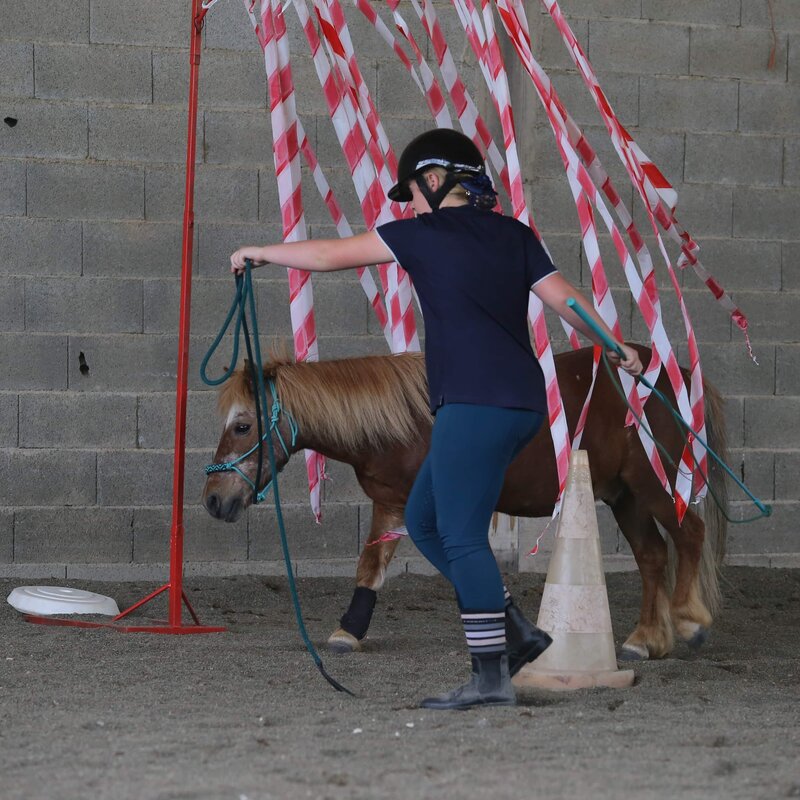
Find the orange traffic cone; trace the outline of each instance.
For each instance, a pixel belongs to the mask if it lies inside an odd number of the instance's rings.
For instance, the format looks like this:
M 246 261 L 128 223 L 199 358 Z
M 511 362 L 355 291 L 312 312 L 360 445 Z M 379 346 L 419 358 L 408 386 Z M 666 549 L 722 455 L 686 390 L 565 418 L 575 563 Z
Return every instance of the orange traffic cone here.
M 587 452 L 581 450 L 572 452 L 567 483 L 537 624 L 552 636 L 554 642 L 536 661 L 525 666 L 513 679 L 515 686 L 567 690 L 599 686 L 621 688 L 631 686 L 635 677 L 632 670 L 618 671 L 605 578 L 603 570 L 598 527 Z

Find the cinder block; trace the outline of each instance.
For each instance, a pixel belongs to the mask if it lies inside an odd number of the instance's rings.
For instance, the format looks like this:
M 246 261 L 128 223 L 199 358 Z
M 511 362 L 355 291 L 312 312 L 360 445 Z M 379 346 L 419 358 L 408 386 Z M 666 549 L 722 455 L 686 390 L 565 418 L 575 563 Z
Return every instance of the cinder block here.
M 123 160 L 150 163 L 161 162 L 182 163 L 186 156 L 186 112 L 182 109 L 167 109 L 150 106 L 145 108 L 95 107 L 89 109 L 89 154 L 91 158 L 101 160 Z M 202 121 L 198 120 L 198 138 L 202 143 Z M 197 160 L 202 160 L 201 152 L 198 152 Z
M 193 334 L 216 335 L 220 329 L 233 298 L 234 282 L 232 278 L 223 279 L 220 275 L 220 280 L 200 279 L 193 280 L 191 317 Z M 144 333 L 172 333 L 178 330 L 180 299 L 180 283 L 176 280 L 147 280 L 144 289 Z
M 638 18 L 640 14 L 640 0 L 571 0 L 568 7 L 563 10 L 565 15 L 570 19 L 574 17 L 587 17 L 592 18 L 599 17 Z M 548 20 L 546 14 L 544 20 Z
M 79 277 L 81 278 L 39 278 L 26 280 L 25 307 L 25 325 L 27 330 L 40 331 L 94 333 L 134 333 L 142 331 L 142 280 Z
M 775 474 L 775 453 L 770 450 L 761 450 L 750 449 L 742 451 L 729 449 L 727 463 L 752 493 L 762 500 L 769 501 L 774 498 Z M 729 490 L 738 500 L 739 490 L 729 483 Z
M 224 167 L 198 165 L 195 184 L 194 212 L 196 222 L 229 220 L 236 222 L 255 221 L 258 217 L 259 189 L 257 169 L 231 169 Z M 184 205 L 185 174 L 183 170 L 165 167 L 148 169 L 146 176 L 146 215 L 148 219 L 166 220 L 182 220 Z
M 797 299 L 790 293 L 784 292 L 774 293 L 762 292 L 752 293 L 738 292 L 735 300 L 745 312 L 749 322 L 749 333 L 753 342 L 773 342 L 780 343 L 798 340 L 797 309 Z M 760 353 L 762 348 L 757 348 Z
M 701 344 L 712 342 L 729 342 L 731 338 L 731 324 L 729 315 L 722 309 L 717 307 L 707 289 L 683 291 L 684 300 L 698 340 Z M 682 316 L 674 293 L 670 291 L 661 291 L 661 303 L 665 328 L 675 348 L 678 343 L 685 341 L 686 335 Z M 648 341 L 648 332 L 643 319 L 637 314 L 633 317 L 632 338 L 636 341 Z
M 0 394 L 0 447 L 8 447 L 12 448 L 18 446 L 18 396 L 13 393 L 4 392 Z
M 40 98 L 72 100 L 101 100 L 131 103 L 150 103 L 152 99 L 152 71 L 150 50 L 139 47 L 131 47 L 92 45 L 43 45 L 36 47 L 36 96 Z
M 783 141 L 779 137 L 699 134 L 687 134 L 685 180 L 689 182 L 746 184 L 751 185 L 780 185 L 783 165 Z
M 794 291 L 800 289 L 800 243 L 796 242 L 782 242 L 782 288 L 786 291 Z
M 659 169 L 671 184 L 677 184 L 686 179 L 684 175 L 684 164 L 686 149 L 686 137 L 682 132 L 665 134 L 655 131 L 639 131 L 635 136 L 635 141 Z
M 0 510 L 0 563 L 10 563 L 13 559 L 13 536 L 14 514 L 12 511 Z
M 772 396 L 775 392 L 775 357 L 774 348 L 770 346 L 757 347 L 758 365 L 754 364 L 743 341 L 737 336 L 731 343 L 716 343 L 701 354 L 701 364 L 705 378 L 713 383 L 725 397 L 759 395 Z M 686 364 L 685 346 L 681 346 L 679 358 Z
M 743 239 L 712 239 L 706 238 L 701 241 L 700 259 L 707 270 L 729 291 L 746 289 L 765 291 L 777 291 L 781 289 L 781 243 Z M 685 269 L 685 285 L 699 285 L 699 280 L 695 276 L 691 267 Z
M 113 451 L 102 451 L 97 454 L 97 504 L 103 506 L 139 506 L 168 505 L 171 500 L 173 453 L 168 451 L 117 450 Z
M 7 124 L 0 126 L 0 156 L 76 159 L 85 159 L 88 152 L 87 142 L 88 120 L 86 106 L 65 105 L 35 100 L 10 100 L 3 103 L 3 116 L 17 120 L 13 127 Z
M 212 517 L 201 506 L 191 506 L 184 510 L 184 560 L 190 562 L 225 561 L 244 561 L 248 558 L 247 514 L 243 515 L 236 523 L 226 523 Z M 161 562 L 170 560 L 171 508 L 138 508 L 134 511 L 133 524 L 133 557 L 135 562 Z
M 217 108 L 222 107 L 266 108 L 266 76 L 263 59 L 257 46 L 251 52 L 238 53 L 215 50 L 205 50 L 202 62 L 202 79 L 198 90 L 201 106 Z M 153 52 L 153 101 L 157 103 L 184 106 L 187 100 L 189 69 L 189 52 L 170 50 Z
M 776 348 L 776 395 L 800 395 L 800 345 L 780 344 Z
M 62 42 L 87 42 L 89 35 L 89 0 L 76 0 L 67 4 L 57 0 L 21 0 L 13 3 L 13 11 L 8 7 L 4 7 L 2 38 L 36 41 L 52 40 Z
M 771 29 L 773 22 L 777 30 L 791 30 L 796 31 L 800 30 L 800 9 L 793 0 L 772 0 L 771 4 L 762 5 L 757 3 L 742 3 L 741 24 L 745 27 L 757 27 Z
M 580 76 L 573 72 L 565 73 L 554 71 L 550 74 L 551 81 L 567 110 L 579 125 L 602 125 L 602 120 L 592 97 Z M 629 127 L 639 124 L 639 75 L 607 73 L 603 75 L 601 85 L 610 105 L 624 126 Z
M 266 112 L 257 112 L 243 111 L 236 114 L 220 111 L 206 111 L 204 115 L 205 119 L 205 150 L 204 154 L 206 163 L 232 165 L 240 164 L 248 166 L 273 164 L 273 157 L 271 127 L 269 116 Z
M 678 193 L 678 203 L 676 214 L 682 225 L 701 242 L 707 237 L 722 237 L 726 238 L 731 236 L 733 220 L 734 191 L 732 187 L 709 183 L 703 184 L 685 183 L 673 185 Z M 637 199 L 634 216 L 641 233 L 650 232 L 651 227 L 646 215 L 642 202 Z M 654 259 L 661 260 L 656 249 L 651 247 Z M 751 238 L 760 238 L 758 234 Z
M 790 82 L 796 83 L 800 77 L 800 51 L 797 46 L 800 39 L 799 34 L 794 34 L 789 37 L 789 47 L 788 66 L 787 77 Z
M 530 184 L 530 208 L 537 226 L 542 233 L 546 240 L 553 233 L 561 234 L 570 233 L 580 230 L 577 212 L 567 181 L 563 179 L 537 179 Z
M 26 42 L 0 42 L 0 95 L 8 97 L 15 96 L 32 97 L 34 89 L 33 72 L 33 44 Z
M 24 309 L 25 305 L 24 282 L 23 277 L 0 277 L 0 331 L 20 331 L 24 329 Z
M 727 434 L 727 443 L 729 447 L 742 447 L 744 442 L 744 397 L 724 397 L 725 417 L 725 426 Z
M 775 451 L 775 498 L 782 500 L 796 500 L 800 495 L 800 452 L 794 451 Z
M 747 397 L 745 401 L 745 446 L 752 448 L 763 448 L 772 447 L 786 449 L 800 447 L 800 430 L 796 423 L 800 409 L 800 397 Z
M 0 450 L 0 494 L 9 506 L 78 506 L 95 504 L 96 495 L 96 457 L 94 452 L 70 450 L 49 450 Z
M 773 43 L 772 31 L 732 27 L 697 27 L 692 29 L 691 75 L 718 77 L 729 77 L 750 80 L 785 82 L 788 42 L 786 33 L 777 33 L 774 69 L 768 67 L 769 57 Z
M 574 69 L 574 64 L 560 33 L 556 26 L 547 18 L 532 17 L 528 18 L 531 25 L 534 55 L 542 67 L 547 71 L 551 69 Z M 579 42 L 586 51 L 589 43 L 589 20 L 575 19 L 570 21 L 570 26 Z M 508 64 L 507 69 L 512 65 Z M 526 76 L 525 80 L 530 81 Z
M 424 95 L 414 81 L 409 72 L 400 66 L 396 60 L 378 62 L 376 71 L 377 77 L 377 91 L 373 98 L 378 105 L 379 112 L 385 111 L 390 112 L 403 108 L 423 111 L 426 107 Z M 446 93 L 445 85 L 440 82 L 440 88 Z M 325 114 L 328 109 L 322 108 L 319 113 Z
M 783 133 L 794 135 L 797 131 L 797 120 L 800 115 L 800 86 L 792 84 L 743 83 L 740 88 L 739 110 L 739 129 L 744 133 L 753 132 L 775 135 Z
M 91 42 L 129 45 L 134 44 L 149 46 L 188 46 L 190 40 L 191 8 L 179 0 L 139 0 L 133 4 L 121 0 L 92 0 L 91 21 Z M 211 13 L 208 18 L 213 18 L 215 14 Z
M 81 275 L 81 222 L 19 218 L 0 218 L 0 241 L 4 242 L 0 255 L 0 275 Z
M 352 557 L 355 561 L 358 554 L 358 507 L 353 505 L 328 503 L 324 505 L 322 523 L 318 525 L 307 503 L 302 505 L 281 504 L 292 559 Z M 250 510 L 248 515 L 249 557 L 254 560 L 271 560 L 281 558 L 281 548 L 274 508 L 266 504 Z
M 132 335 L 105 336 L 75 335 L 70 337 L 68 368 L 70 390 L 78 391 L 103 391 L 118 392 L 168 391 L 176 389 L 177 336 Z M 80 359 L 82 352 L 84 356 L 83 364 Z
M 783 159 L 784 170 L 783 175 L 783 183 L 790 186 L 800 186 L 800 140 L 792 138 L 784 138 Z
M 702 3 L 698 3 L 693 0 L 670 0 L 669 4 L 658 0 L 642 0 L 641 16 L 646 19 L 691 23 L 705 23 L 721 26 L 736 26 L 740 24 L 741 11 L 740 6 L 740 0 L 708 0 Z
M 794 239 L 797 234 L 797 222 L 800 211 L 800 190 L 736 187 L 734 194 L 733 236 L 740 237 L 782 239 Z
M 293 80 L 296 88 L 296 107 L 301 119 L 306 119 L 310 116 L 328 113 L 325 96 L 319 83 L 319 79 L 313 61 L 308 54 L 308 49 L 306 45 L 305 49 L 292 53 L 292 59 L 291 63 Z
M 145 449 L 162 448 L 174 434 L 176 410 L 176 399 L 174 393 L 149 393 L 138 397 L 137 432 L 137 447 Z M 219 441 L 223 427 L 223 420 L 216 414 L 217 391 L 190 391 L 187 400 L 187 447 L 214 451 Z
M 251 224 L 243 225 L 203 223 L 198 225 L 199 236 L 198 273 L 202 277 L 221 278 L 230 276 L 230 255 L 238 248 L 244 245 L 269 243 L 282 241 L 282 233 L 280 224 Z M 285 276 L 284 270 L 281 277 Z
M 136 446 L 136 397 L 132 395 L 106 395 L 91 393 L 60 392 L 56 393 L 25 393 L 20 396 L 20 446 L 31 448 L 111 448 Z
M 141 167 L 121 167 L 102 164 L 76 164 L 32 163 L 28 164 L 28 214 L 34 216 L 86 219 L 105 218 L 123 218 L 142 219 L 144 212 L 144 173 Z
M 639 124 L 646 128 L 665 128 L 690 131 L 732 131 L 738 128 L 739 85 L 737 80 L 710 80 L 706 79 L 653 77 L 643 76 L 640 80 Z
M 219 49 L 251 51 L 255 54 L 262 52 L 249 17 L 244 8 L 234 3 L 218 3 L 206 17 L 205 28 L 205 49 Z M 294 17 L 294 13 L 286 15 L 290 19 Z M 291 52 L 295 52 L 295 48 L 291 48 Z
M 96 563 L 119 562 L 131 562 L 133 510 L 120 508 L 110 509 L 80 507 L 76 508 L 42 509 L 21 509 L 16 512 L 15 527 L 15 561 L 23 563 L 50 562 L 83 562 Z
M 321 356 L 326 359 L 349 358 L 370 355 L 385 355 L 389 352 L 385 338 L 381 335 L 369 335 L 367 336 L 359 336 L 341 337 L 327 336 L 320 344 Z
M 689 26 L 666 24 L 644 21 L 611 21 L 591 19 L 589 23 L 589 41 L 588 56 L 594 68 L 601 73 L 605 70 L 643 74 L 658 74 L 681 75 L 689 73 Z
M 101 221 L 88 221 L 83 224 L 83 275 L 90 276 L 148 277 L 172 276 L 177 279 L 180 275 L 182 230 L 180 225 L 168 223 L 128 221 L 119 222 Z
M 800 511 L 800 502 L 782 502 L 773 504 L 771 517 L 763 518 L 746 525 L 729 526 L 726 549 L 729 554 L 752 553 L 791 553 L 797 551 L 797 516 Z M 755 510 L 751 502 L 731 504 L 731 515 L 735 518 L 746 518 L 754 515 Z
M 22 333 L 0 334 L 0 389 L 17 391 L 36 390 L 61 390 L 66 388 L 66 375 L 65 362 L 67 351 L 67 337 L 63 336 Z
M 20 216 L 25 214 L 26 198 L 26 167 L 23 161 L 7 161 L 0 161 L 0 215 L 16 215 Z

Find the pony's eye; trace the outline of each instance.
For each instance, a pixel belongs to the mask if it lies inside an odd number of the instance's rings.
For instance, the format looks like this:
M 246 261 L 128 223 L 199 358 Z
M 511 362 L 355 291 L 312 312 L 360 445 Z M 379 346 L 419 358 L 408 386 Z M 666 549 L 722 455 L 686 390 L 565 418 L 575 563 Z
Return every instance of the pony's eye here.
M 246 423 L 237 423 L 234 427 L 235 433 L 240 434 L 245 434 L 249 432 L 251 428 L 251 425 Z

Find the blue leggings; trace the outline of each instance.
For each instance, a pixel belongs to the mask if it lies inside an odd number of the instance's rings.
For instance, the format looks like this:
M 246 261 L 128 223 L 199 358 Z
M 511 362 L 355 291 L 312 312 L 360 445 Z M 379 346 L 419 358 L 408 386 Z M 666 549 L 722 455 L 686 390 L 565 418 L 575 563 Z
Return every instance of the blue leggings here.
M 542 423 L 543 415 L 534 411 L 455 403 L 439 407 L 434 423 L 430 450 L 418 474 L 406 505 L 405 518 L 409 534 L 420 551 L 454 586 L 462 612 L 481 611 L 502 611 L 504 604 L 503 582 L 488 540 L 488 530 L 503 484 L 506 470 L 514 458 L 533 437 Z

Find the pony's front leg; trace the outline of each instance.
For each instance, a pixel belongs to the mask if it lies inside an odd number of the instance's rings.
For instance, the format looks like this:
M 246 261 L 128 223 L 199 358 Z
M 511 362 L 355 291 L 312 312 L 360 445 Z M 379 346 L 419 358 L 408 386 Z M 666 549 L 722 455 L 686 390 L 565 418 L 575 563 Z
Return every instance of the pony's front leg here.
M 340 620 L 340 627 L 327 640 L 328 649 L 337 653 L 349 653 L 359 650 L 370 624 L 377 596 L 377 592 L 383 585 L 387 568 L 397 547 L 400 535 L 395 532 L 403 526 L 403 509 L 389 508 L 374 502 L 373 507 L 370 532 L 359 559 L 356 578 L 356 587 L 349 607 Z

